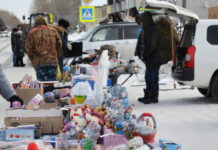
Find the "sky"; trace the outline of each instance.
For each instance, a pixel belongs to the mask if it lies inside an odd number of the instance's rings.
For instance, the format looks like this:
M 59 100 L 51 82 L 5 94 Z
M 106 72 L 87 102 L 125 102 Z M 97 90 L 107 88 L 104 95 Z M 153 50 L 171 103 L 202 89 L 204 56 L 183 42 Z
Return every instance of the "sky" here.
M 29 14 L 29 13 L 33 0 L 0 0 L 0 9 L 6 10 L 13 13 L 15 15 L 22 21 L 22 16 L 26 14 L 26 15 Z
M 90 6 L 103 6 L 101 5 L 107 4 L 107 0 L 90 0 L 90 3 L 87 4 Z

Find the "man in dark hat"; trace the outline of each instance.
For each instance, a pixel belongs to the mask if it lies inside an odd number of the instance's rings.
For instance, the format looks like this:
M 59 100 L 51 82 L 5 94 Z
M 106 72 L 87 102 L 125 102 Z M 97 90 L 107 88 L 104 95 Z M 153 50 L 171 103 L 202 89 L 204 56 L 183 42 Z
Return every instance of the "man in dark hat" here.
M 13 66 L 19 66 L 23 67 L 26 65 L 23 63 L 23 59 L 25 50 L 25 46 L 24 41 L 25 43 L 23 36 L 22 26 L 23 25 L 19 24 L 17 26 L 17 31 L 14 33 L 13 38 L 13 51 L 16 58 L 15 65 Z
M 147 12 L 143 12 L 145 13 L 140 14 L 139 19 L 141 23 L 143 31 L 142 32 L 140 36 L 139 40 L 137 44 L 135 55 L 139 56 L 139 57 L 146 65 L 146 71 L 145 75 L 146 89 L 144 89 L 144 97 L 138 99 L 138 101 L 143 103 L 145 104 L 154 103 L 158 103 L 159 89 L 159 70 L 161 65 L 165 64 L 169 61 L 172 60 L 172 48 L 174 48 L 177 40 L 172 40 L 173 39 L 175 34 L 175 39 L 176 39 L 177 35 L 176 31 L 172 33 L 172 31 L 171 22 L 166 19 L 168 18 L 165 18 L 161 19 L 161 21 L 154 23 L 151 13 Z M 164 22 L 165 23 L 160 23 L 160 22 Z
M 61 19 L 58 21 L 58 25 L 62 30 L 63 32 L 61 34 L 59 33 L 62 39 L 62 54 L 59 58 L 59 63 L 61 72 L 62 72 L 63 66 L 63 59 L 64 57 L 68 57 L 68 46 L 67 48 L 68 40 L 68 31 L 67 33 L 68 28 L 70 25 L 70 24 L 67 20 L 63 19 Z

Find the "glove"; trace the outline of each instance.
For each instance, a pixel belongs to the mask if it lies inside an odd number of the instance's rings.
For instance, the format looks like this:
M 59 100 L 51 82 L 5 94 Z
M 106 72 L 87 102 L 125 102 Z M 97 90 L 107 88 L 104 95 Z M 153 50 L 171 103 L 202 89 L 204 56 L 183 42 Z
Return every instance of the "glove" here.
M 10 98 L 9 99 L 10 103 L 10 107 L 12 107 L 13 102 L 15 102 L 16 101 L 21 103 L 21 107 L 23 105 L 23 101 L 19 96 L 15 95 L 14 95 Z

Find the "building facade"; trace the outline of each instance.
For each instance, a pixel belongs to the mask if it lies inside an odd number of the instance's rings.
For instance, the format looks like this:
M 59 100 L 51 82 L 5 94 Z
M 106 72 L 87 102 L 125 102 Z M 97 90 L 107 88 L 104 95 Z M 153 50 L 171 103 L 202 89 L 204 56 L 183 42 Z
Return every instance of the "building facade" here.
M 210 11 L 212 7 L 213 8 L 218 6 L 218 0 L 185 0 L 186 4 L 186 8 L 196 13 L 199 17 L 200 19 L 215 18 L 211 16 L 216 16 L 218 14 L 218 10 L 214 10 Z M 182 0 L 177 0 L 180 5 L 182 4 Z
M 218 7 L 218 0 L 162 0 L 164 1 L 168 1 L 175 4 L 186 8 L 194 12 L 198 15 L 200 19 L 215 18 L 213 17 L 218 16 L 218 9 L 212 9 L 211 11 L 211 8 Z M 123 11 L 135 6 L 138 6 L 144 2 L 146 0 L 113 0 L 113 11 L 116 12 Z

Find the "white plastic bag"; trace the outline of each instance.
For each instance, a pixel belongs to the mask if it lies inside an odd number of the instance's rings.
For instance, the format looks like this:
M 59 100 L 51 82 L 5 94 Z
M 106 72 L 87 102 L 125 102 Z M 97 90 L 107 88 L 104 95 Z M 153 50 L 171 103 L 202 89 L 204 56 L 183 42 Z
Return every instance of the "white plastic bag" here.
M 145 73 L 146 67 L 144 63 L 144 62 L 141 61 L 138 56 L 136 56 L 134 57 L 135 63 L 139 68 L 139 71 L 137 75 L 136 73 L 136 77 L 139 82 L 144 82 L 145 81 L 144 76 L 145 78 Z
M 108 51 L 106 50 L 104 50 L 101 55 L 99 61 L 99 63 L 97 73 L 96 82 L 94 88 L 96 99 L 98 103 L 99 101 L 99 104 L 102 104 L 104 99 L 104 89 L 107 85 L 107 82 L 109 71 L 110 62 L 109 61 Z

